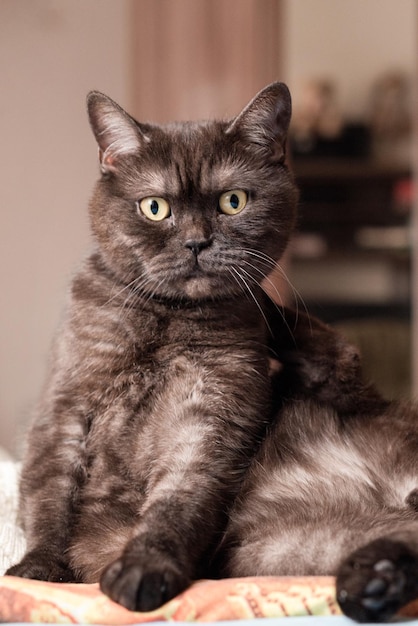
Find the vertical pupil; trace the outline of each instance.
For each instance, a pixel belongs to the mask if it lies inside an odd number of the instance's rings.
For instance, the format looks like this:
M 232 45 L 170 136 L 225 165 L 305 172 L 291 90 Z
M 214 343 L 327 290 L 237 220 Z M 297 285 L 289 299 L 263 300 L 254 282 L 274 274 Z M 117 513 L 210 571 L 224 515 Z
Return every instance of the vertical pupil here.
M 230 198 L 230 203 L 233 209 L 237 209 L 239 205 L 239 199 L 237 195 L 236 194 L 232 194 Z
M 159 209 L 159 205 L 157 200 L 152 200 L 150 205 L 150 209 L 153 215 L 155 215 L 157 214 Z

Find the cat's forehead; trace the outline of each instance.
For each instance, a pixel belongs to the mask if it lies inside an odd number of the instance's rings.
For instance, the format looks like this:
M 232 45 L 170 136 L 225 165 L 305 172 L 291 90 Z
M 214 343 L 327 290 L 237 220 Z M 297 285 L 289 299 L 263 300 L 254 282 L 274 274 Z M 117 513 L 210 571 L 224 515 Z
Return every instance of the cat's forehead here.
M 143 164 L 140 175 L 144 185 L 148 186 L 155 194 L 158 190 L 169 195 L 179 195 L 187 189 L 193 188 L 203 193 L 208 193 L 218 190 L 223 190 L 242 185 L 252 173 L 251 167 L 243 154 L 225 133 L 226 124 L 206 122 L 180 123 L 168 125 L 151 138 L 147 148 L 150 158 L 147 164 Z
M 208 163 L 203 160 L 198 167 L 194 167 L 192 172 L 184 164 L 174 163 L 168 166 L 152 169 L 142 169 L 140 175 L 141 186 L 148 195 L 176 196 L 180 195 L 187 189 L 193 188 L 204 194 L 208 194 L 214 191 L 220 191 L 245 186 L 251 176 L 246 168 L 227 163 Z

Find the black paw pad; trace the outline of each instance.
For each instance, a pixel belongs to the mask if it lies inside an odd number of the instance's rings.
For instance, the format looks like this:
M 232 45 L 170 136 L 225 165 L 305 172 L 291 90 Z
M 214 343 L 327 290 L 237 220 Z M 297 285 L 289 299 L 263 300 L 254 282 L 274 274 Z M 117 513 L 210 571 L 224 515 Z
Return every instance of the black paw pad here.
M 381 560 L 374 565 L 373 569 L 375 576 L 369 580 L 365 587 L 363 592 L 362 605 L 365 609 L 374 613 L 380 613 L 386 610 L 392 606 L 396 610 L 405 588 L 406 578 L 402 571 L 396 570 L 394 564 L 388 560 Z
M 358 551 L 341 566 L 337 579 L 337 598 L 343 612 L 350 617 L 361 622 L 372 622 L 387 621 L 409 600 L 408 577 L 408 568 L 403 554 L 397 561 L 387 558 L 376 559 L 376 545 L 372 544 Z

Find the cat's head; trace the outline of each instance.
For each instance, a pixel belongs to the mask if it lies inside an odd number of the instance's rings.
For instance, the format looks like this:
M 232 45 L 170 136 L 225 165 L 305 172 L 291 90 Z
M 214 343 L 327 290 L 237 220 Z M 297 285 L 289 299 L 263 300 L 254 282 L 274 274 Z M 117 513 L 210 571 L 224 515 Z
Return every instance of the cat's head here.
M 90 207 L 92 229 L 105 262 L 119 279 L 150 296 L 173 299 L 207 299 L 233 296 L 262 281 L 283 253 L 293 226 L 297 193 L 285 163 L 285 142 L 291 114 L 290 94 L 285 84 L 275 83 L 263 89 L 234 120 L 178 123 L 161 126 L 137 122 L 107 96 L 94 91 L 88 95 L 89 119 L 99 147 L 101 174 Z

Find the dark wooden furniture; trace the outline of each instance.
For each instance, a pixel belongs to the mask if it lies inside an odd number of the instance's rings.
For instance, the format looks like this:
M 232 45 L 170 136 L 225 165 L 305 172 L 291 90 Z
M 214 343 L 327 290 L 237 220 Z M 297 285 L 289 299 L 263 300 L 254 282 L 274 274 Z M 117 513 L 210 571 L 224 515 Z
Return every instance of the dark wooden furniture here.
M 410 304 L 410 257 L 409 234 L 411 176 L 409 167 L 364 160 L 306 158 L 293 160 L 292 166 L 300 192 L 298 231 L 291 263 L 290 277 L 311 311 L 330 321 L 356 317 L 385 316 L 409 317 Z M 335 296 L 333 296 L 333 281 L 335 281 Z

